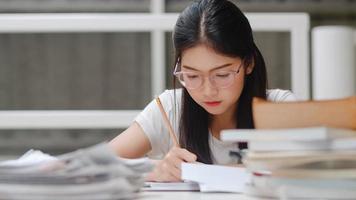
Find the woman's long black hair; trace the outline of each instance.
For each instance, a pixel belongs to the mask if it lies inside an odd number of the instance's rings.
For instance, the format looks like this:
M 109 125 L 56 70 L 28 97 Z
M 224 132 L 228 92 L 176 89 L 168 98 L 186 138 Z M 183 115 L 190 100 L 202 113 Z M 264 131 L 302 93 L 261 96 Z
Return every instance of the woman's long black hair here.
M 182 12 L 179 17 L 175 26 L 173 34 L 173 40 L 175 51 L 175 63 L 178 63 L 183 51 L 200 44 L 205 44 L 222 54 L 233 57 L 238 57 L 243 60 L 245 68 L 250 65 L 254 66 L 252 73 L 246 76 L 243 90 L 238 102 L 237 107 L 236 120 L 237 128 L 254 128 L 251 105 L 252 97 L 257 96 L 266 99 L 266 93 L 267 81 L 265 63 L 261 54 L 254 42 L 253 35 L 250 25 L 247 19 L 240 9 L 232 3 L 226 0 L 202 0 L 195 1 Z M 181 116 L 179 124 L 180 136 L 179 141 L 182 147 L 197 155 L 198 161 L 209 164 L 213 163 L 209 143 L 209 135 L 210 118 L 208 112 L 194 101 L 185 88 L 183 88 L 182 101 Z M 175 81 L 174 79 L 174 87 L 176 87 Z

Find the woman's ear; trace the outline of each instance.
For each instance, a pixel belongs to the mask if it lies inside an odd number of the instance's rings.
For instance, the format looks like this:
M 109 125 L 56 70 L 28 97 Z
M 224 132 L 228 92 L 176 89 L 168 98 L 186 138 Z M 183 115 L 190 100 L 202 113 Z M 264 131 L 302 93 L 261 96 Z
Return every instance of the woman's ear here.
M 250 62 L 245 71 L 246 76 L 247 75 L 248 75 L 252 73 L 254 68 L 254 64 L 255 66 L 254 61 L 253 59 L 251 63 Z

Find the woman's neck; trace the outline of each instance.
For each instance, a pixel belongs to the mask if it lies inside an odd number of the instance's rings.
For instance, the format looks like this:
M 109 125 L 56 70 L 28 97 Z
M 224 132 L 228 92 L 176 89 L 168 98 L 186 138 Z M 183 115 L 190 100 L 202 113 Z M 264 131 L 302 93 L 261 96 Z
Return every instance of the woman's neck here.
M 234 109 L 230 109 L 224 113 L 220 115 L 214 115 L 211 120 L 210 127 L 211 132 L 214 137 L 220 139 L 220 131 L 224 129 L 232 129 L 236 128 L 236 117 L 235 112 L 236 114 L 236 108 L 232 108 Z

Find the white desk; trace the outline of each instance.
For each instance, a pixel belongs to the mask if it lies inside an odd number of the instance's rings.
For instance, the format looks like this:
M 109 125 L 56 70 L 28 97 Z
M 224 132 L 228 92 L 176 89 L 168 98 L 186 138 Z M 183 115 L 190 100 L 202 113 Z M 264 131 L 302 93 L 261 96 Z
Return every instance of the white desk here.
M 181 192 L 174 191 L 168 192 L 170 191 L 144 191 L 139 194 L 139 198 L 137 199 L 148 200 L 261 200 L 261 198 L 256 198 L 236 193 L 209 193 L 195 192 L 191 192 L 179 191 Z

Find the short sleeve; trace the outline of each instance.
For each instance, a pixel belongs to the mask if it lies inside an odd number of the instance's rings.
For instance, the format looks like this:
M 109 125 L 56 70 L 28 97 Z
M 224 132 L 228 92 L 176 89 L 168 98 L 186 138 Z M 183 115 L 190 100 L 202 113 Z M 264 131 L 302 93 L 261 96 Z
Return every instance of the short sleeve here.
M 267 91 L 267 100 L 276 102 L 291 101 L 296 101 L 297 99 L 295 95 L 295 94 L 288 90 L 274 89 L 272 89 Z
M 152 100 L 144 109 L 135 119 L 135 120 L 140 126 L 143 130 L 150 142 L 152 149 L 147 155 L 151 158 L 157 159 L 161 159 L 170 150 L 171 142 L 168 130 L 165 126 L 163 120 L 162 115 L 157 104 L 155 100 Z M 172 95 L 170 90 L 167 90 L 159 96 L 162 104 L 170 120 L 172 125 L 173 108 Z

